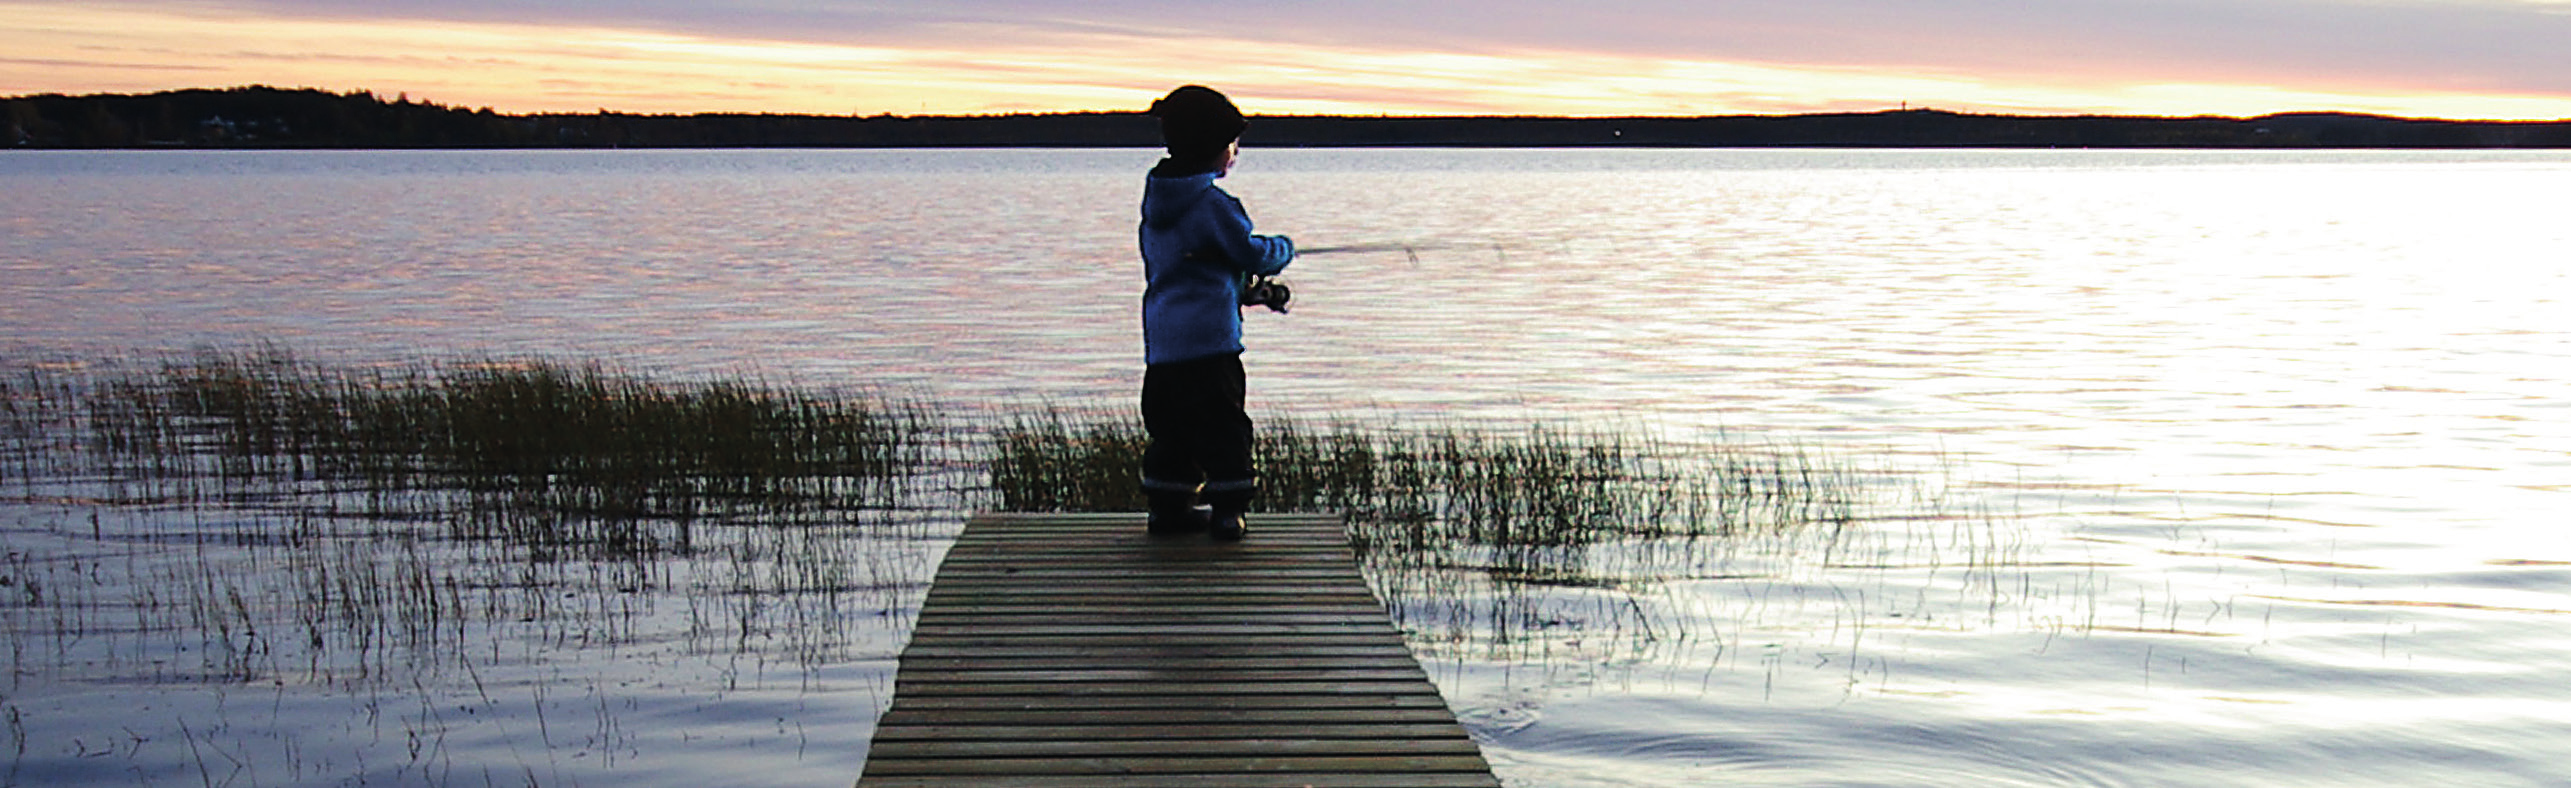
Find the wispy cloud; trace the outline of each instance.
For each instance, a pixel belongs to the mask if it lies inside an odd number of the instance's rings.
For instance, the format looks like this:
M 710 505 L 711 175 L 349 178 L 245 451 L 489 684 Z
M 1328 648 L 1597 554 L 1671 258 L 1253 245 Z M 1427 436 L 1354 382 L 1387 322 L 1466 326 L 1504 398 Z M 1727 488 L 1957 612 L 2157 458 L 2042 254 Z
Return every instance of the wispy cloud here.
M 561 0 L 538 4 L 493 0 L 233 0 L 222 7 L 298 18 L 430 20 L 608 27 L 693 36 L 860 46 L 1036 45 L 1100 34 L 1374 49 L 1470 52 L 1561 51 L 1657 58 L 1839 67 L 1916 68 L 2001 74 L 2103 72 L 2195 80 L 2216 76 L 2270 80 L 2336 78 L 2422 87 L 2554 92 L 2571 89 L 2571 4 L 2550 0 L 1998 0 L 1635 0 L 1577 3 L 1554 0 L 1442 0 L 1390 3 L 1373 0 L 1086 0 L 1082 2 L 773 0 L 715 3 L 669 0 Z
M 27 63 L 111 63 L 100 51 L 131 53 L 129 83 L 180 67 L 232 81 L 404 88 L 447 101 L 519 109 L 719 110 L 953 112 L 1136 107 L 1177 81 L 1217 82 L 1267 112 L 1687 113 L 1778 112 L 1926 104 L 1961 109 L 2249 114 L 2314 108 L 2481 117 L 2571 117 L 2571 2 L 2545 0 L 1734 0 L 1383 2 L 1376 0 L 942 0 L 934 3 L 833 0 L 756 0 L 717 4 L 676 0 L 561 0 L 539 4 L 474 0 L 0 0 L 0 46 Z M 79 88 L 44 82 L 114 69 L 33 66 L 0 76 L 0 93 Z
M 166 72 L 198 72 L 212 70 L 203 66 L 176 64 L 134 64 L 121 60 L 100 60 L 40 59 L 0 57 L 0 66 L 46 69 L 75 70 L 136 70 Z

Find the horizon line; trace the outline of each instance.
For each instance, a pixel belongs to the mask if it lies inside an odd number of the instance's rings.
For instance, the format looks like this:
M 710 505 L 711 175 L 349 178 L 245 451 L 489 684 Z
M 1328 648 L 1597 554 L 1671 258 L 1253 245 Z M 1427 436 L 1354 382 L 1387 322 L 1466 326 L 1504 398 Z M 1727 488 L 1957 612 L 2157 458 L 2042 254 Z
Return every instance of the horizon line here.
M 2333 116 L 2415 122 L 2487 124 L 2544 124 L 2571 123 L 2571 116 L 2555 118 L 2471 118 L 2399 115 L 2351 110 L 2313 109 L 2291 110 L 2249 115 L 2208 114 L 2124 114 L 2100 112 L 1997 112 L 1947 109 L 1902 103 L 1894 107 L 1868 110 L 1672 115 L 1628 114 L 1538 114 L 1466 113 L 1450 114 L 1383 112 L 1368 114 L 1330 113 L 1246 113 L 1248 118 L 1365 120 L 1370 119 L 1589 120 L 1664 120 L 1827 117 L 1923 113 L 1971 117 L 2050 119 L 2215 120 L 2247 121 L 2300 116 Z M 74 99 L 142 98 L 192 92 L 241 92 L 263 90 L 282 92 L 314 92 L 341 97 L 367 96 L 386 103 L 407 103 L 514 117 L 629 115 L 643 117 L 764 116 L 768 117 L 955 119 L 1098 115 L 1145 115 L 1144 109 L 1026 109 L 1001 112 L 904 114 L 888 111 L 837 114 L 785 111 L 714 110 L 659 112 L 618 110 L 602 107 L 588 111 L 502 111 L 489 106 L 473 107 L 411 97 L 409 91 L 395 91 L 397 98 L 387 99 L 374 88 L 335 89 L 313 86 L 284 87 L 261 83 L 217 87 L 196 86 L 137 92 L 103 92 L 79 94 L 47 92 L 0 96 L 0 102 L 51 98 Z

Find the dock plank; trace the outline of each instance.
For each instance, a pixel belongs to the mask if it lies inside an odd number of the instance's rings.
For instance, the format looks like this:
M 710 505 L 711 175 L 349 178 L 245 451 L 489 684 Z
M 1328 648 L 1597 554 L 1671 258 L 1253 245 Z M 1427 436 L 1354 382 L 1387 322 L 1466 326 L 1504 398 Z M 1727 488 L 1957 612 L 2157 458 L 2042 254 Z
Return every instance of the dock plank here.
M 942 563 L 900 664 L 892 706 L 879 723 L 859 788 L 1060 788 L 1190 786 L 1253 788 L 1497 788 L 1486 761 L 1411 654 L 1357 568 L 1338 518 L 1311 515 L 1254 517 L 1251 538 L 1238 544 L 1147 537 L 1138 514 L 1045 515 L 1008 513 L 973 517 Z

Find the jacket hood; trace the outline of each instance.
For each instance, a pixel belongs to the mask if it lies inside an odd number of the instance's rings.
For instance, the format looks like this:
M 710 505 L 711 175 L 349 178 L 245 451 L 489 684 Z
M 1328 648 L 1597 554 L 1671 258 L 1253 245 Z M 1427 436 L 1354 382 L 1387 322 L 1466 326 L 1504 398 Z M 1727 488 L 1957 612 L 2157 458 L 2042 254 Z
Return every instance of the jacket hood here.
M 1194 205 L 1213 191 L 1217 173 L 1208 172 L 1178 176 L 1164 176 L 1155 174 L 1147 178 L 1147 186 L 1141 209 L 1144 222 L 1149 226 L 1166 228 L 1188 214 Z

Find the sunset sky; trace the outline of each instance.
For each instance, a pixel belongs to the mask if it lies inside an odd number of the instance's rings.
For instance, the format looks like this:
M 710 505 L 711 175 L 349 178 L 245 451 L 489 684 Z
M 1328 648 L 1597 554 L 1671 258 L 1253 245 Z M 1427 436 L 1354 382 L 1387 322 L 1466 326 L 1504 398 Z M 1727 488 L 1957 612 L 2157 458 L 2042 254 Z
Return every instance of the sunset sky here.
M 1565 3 L 1558 0 L 943 0 L 901 3 L 830 0 L 0 0 L 0 95 L 147 91 L 254 84 L 358 90 L 510 112 L 577 111 L 899 114 L 1138 109 L 1173 85 L 1194 81 L 1226 89 L 1251 113 L 1673 115 L 1875 110 L 1904 105 L 1996 112 L 2249 115 L 2318 109 L 2446 118 L 2571 119 L 2571 0 L 1641 0 Z

